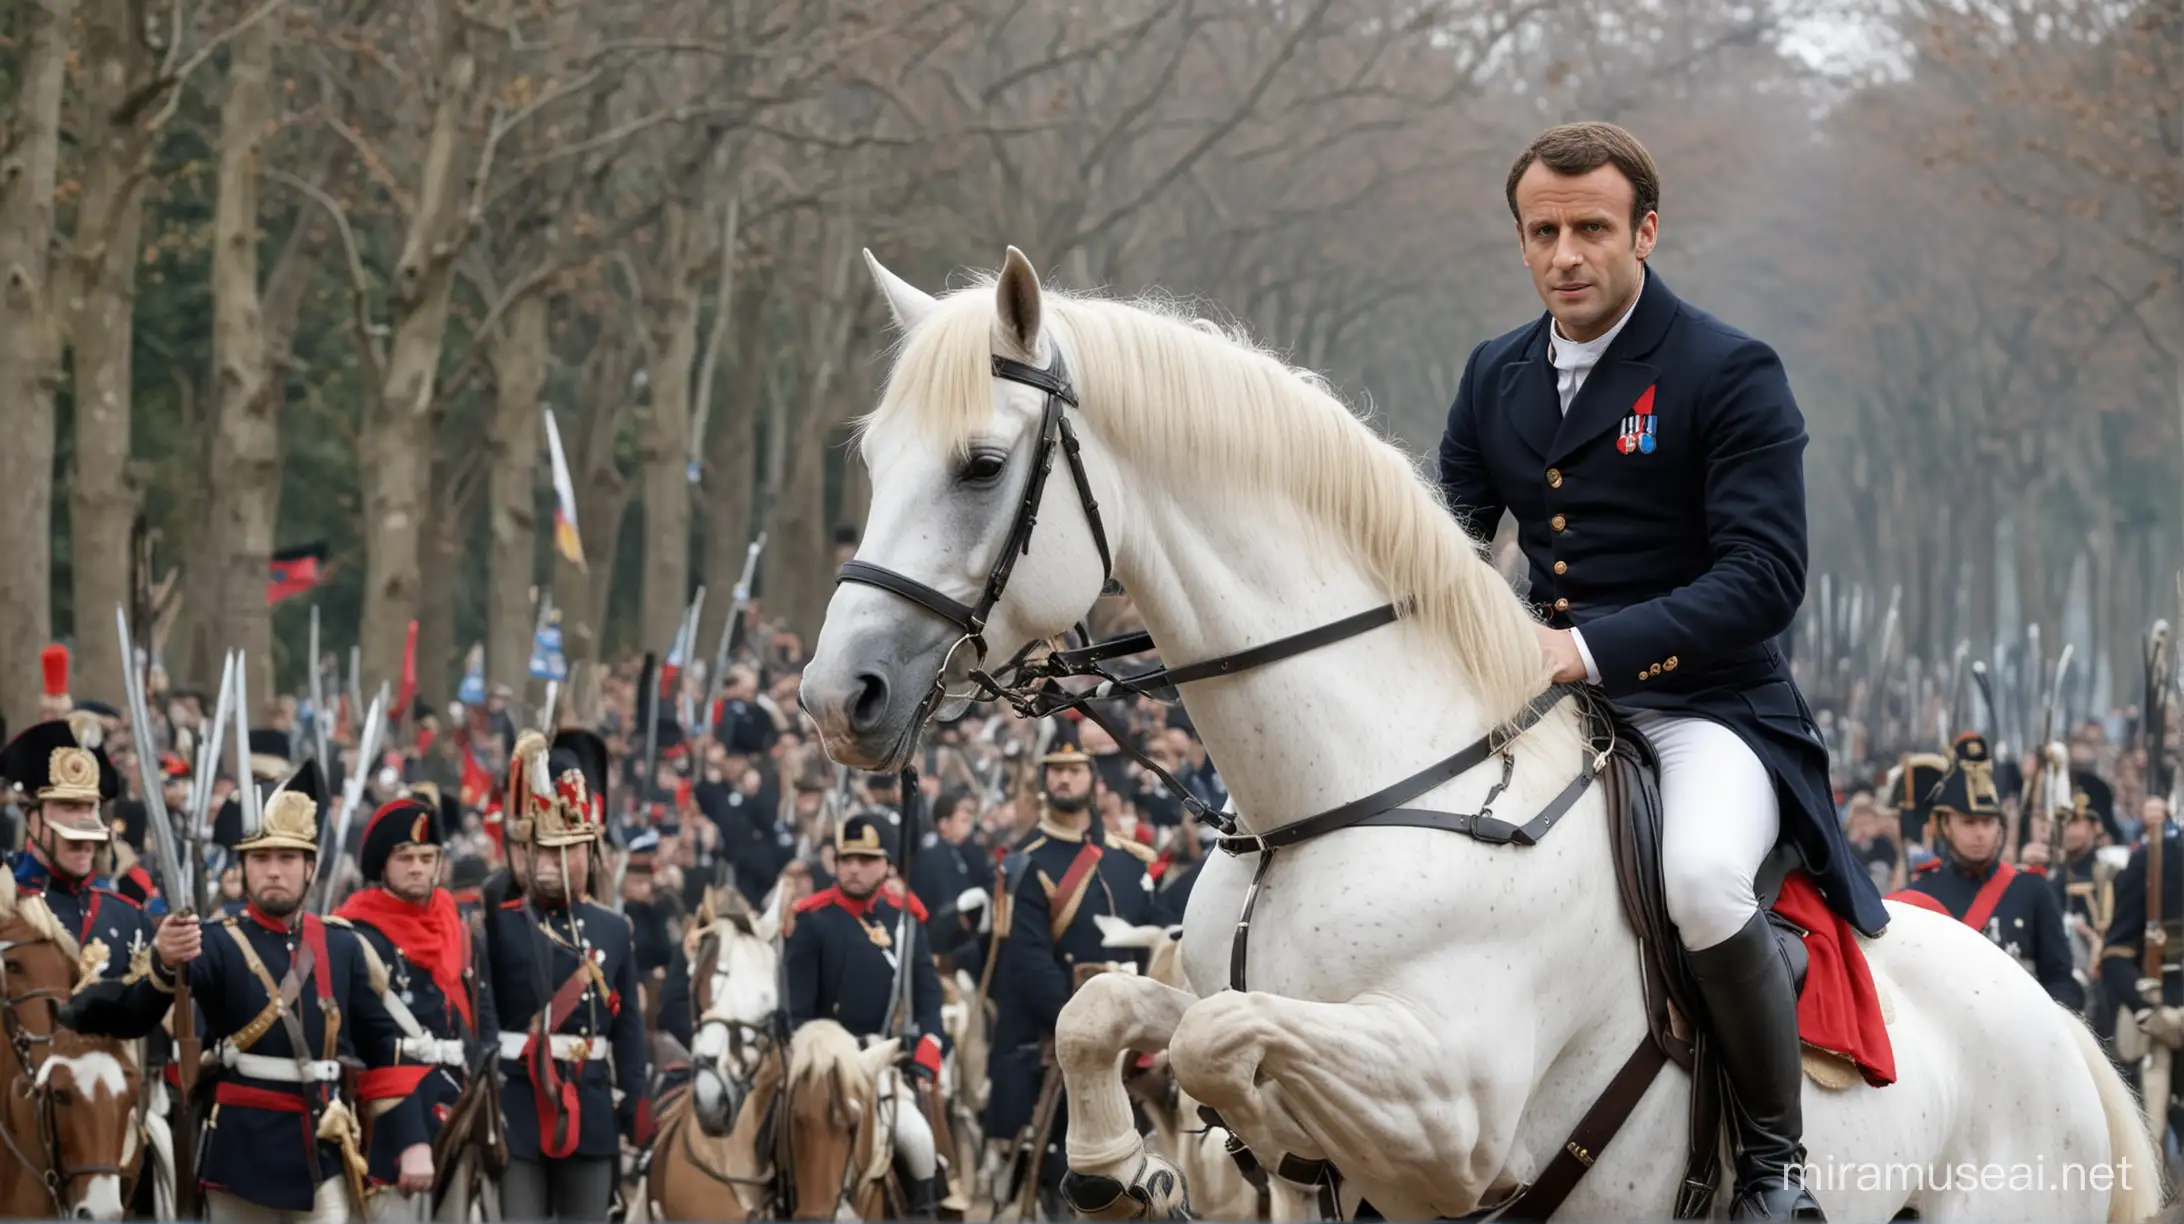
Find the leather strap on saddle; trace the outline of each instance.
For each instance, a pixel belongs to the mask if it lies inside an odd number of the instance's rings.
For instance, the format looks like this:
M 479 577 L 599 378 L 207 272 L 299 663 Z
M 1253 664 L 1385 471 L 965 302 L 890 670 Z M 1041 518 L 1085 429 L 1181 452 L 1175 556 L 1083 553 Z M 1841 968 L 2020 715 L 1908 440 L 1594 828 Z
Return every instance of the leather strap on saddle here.
M 532 1083 L 539 1124 L 539 1139 L 542 1156 L 556 1161 L 573 1155 L 581 1134 L 581 1110 L 579 1084 L 574 1080 L 561 1077 L 550 1038 L 574 1010 L 597 971 L 587 959 L 558 989 L 533 1025 L 521 1059 Z M 576 1076 L 582 1075 L 581 1060 Z
M 1058 942 L 1073 921 L 1095 875 L 1097 863 L 1104 856 L 1104 849 L 1088 840 L 1080 849 L 1050 895 L 1050 938 Z

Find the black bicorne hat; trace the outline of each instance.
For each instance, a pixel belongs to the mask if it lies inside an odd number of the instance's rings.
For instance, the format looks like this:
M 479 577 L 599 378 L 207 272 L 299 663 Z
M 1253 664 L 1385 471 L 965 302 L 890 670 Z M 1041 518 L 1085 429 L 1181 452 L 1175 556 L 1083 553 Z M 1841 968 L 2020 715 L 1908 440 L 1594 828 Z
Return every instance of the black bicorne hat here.
M 383 804 L 367 822 L 358 856 L 360 872 L 367 884 L 382 881 L 388 860 L 396 849 L 408 845 L 444 845 L 447 834 L 438 806 L 412 794 Z
M 33 724 L 0 749 L 0 775 L 20 786 L 32 800 L 57 799 L 98 803 L 119 797 L 121 778 L 101 748 L 83 746 L 68 721 L 57 719 Z M 102 824 L 93 839 L 103 840 L 106 833 Z
M 1977 733 L 1965 733 L 1957 738 L 1952 748 L 1951 769 L 1931 793 L 1928 806 L 1937 814 L 1998 817 L 2002 814 L 1999 795 L 1994 776 L 1994 764 L 1985 738 Z

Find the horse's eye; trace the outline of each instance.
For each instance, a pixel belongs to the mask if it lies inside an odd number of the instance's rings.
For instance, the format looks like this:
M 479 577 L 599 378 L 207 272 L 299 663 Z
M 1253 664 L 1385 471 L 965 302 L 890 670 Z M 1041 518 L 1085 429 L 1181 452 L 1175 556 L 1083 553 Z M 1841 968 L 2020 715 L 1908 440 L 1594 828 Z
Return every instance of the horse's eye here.
M 964 483 L 989 483 L 999 478 L 1006 465 L 1006 455 L 998 452 L 976 452 L 969 456 L 961 469 L 960 478 Z

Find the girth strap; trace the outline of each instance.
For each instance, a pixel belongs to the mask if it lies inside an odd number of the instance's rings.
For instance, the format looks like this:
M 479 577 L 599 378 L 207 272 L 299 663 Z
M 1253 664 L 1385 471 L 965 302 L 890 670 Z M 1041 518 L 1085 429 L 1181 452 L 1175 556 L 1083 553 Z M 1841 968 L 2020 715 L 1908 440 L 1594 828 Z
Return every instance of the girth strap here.
M 1571 1132 L 1567 1140 L 1535 1180 L 1502 1203 L 1461 1218 L 1465 1220 L 1545 1220 L 1551 1218 L 1629 1116 L 1667 1061 L 1667 1055 L 1647 1034 Z

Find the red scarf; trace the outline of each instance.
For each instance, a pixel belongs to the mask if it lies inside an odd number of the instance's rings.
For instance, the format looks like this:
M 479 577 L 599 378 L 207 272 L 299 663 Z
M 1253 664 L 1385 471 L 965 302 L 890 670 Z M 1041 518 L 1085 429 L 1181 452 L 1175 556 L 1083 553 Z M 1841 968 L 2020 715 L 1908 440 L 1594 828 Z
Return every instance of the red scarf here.
M 402 955 L 428 972 L 442 993 L 474 1033 L 476 1022 L 462 975 L 468 961 L 469 933 L 448 890 L 436 889 L 424 905 L 411 904 L 383 888 L 363 888 L 350 895 L 336 913 L 342 918 L 371 925 L 389 938 Z

